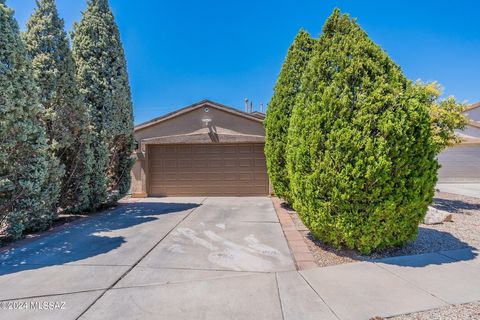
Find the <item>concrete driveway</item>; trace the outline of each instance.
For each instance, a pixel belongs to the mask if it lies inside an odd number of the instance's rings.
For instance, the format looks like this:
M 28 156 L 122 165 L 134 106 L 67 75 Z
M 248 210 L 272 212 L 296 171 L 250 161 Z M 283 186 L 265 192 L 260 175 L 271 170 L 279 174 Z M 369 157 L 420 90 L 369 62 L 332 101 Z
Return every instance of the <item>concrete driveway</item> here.
M 231 318 L 234 314 L 236 319 L 280 319 L 282 315 L 279 298 L 276 272 L 295 270 L 295 266 L 270 198 L 165 198 L 125 204 L 107 213 L 90 218 L 32 242 L 0 254 L 0 319 L 194 319 Z
M 114 210 L 86 219 L 49 235 L 0 254 L 0 319 L 68 320 L 73 319 L 126 320 L 191 319 L 334 320 L 348 320 L 369 319 L 375 316 L 386 317 L 480 300 L 480 258 L 475 248 L 384 259 L 370 262 L 361 262 L 297 271 L 271 201 L 267 198 L 166 198 L 162 199 L 150 199 L 137 203 L 124 204 Z

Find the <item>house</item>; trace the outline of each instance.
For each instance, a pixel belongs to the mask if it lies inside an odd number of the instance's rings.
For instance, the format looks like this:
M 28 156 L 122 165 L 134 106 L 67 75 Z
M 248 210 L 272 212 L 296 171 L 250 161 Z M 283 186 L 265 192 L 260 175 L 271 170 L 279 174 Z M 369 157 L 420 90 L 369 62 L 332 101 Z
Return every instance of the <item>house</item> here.
M 134 132 L 137 148 L 136 153 L 138 159 L 132 171 L 132 197 L 163 196 L 267 196 L 270 192 L 270 186 L 267 174 L 264 151 L 265 131 L 263 124 L 264 116 L 260 113 L 248 113 L 210 101 L 206 100 L 200 102 L 136 126 Z
M 468 118 L 468 124 L 464 130 L 459 130 L 455 133 L 462 139 L 461 143 L 446 150 L 439 155 L 439 160 L 442 167 L 439 171 L 439 183 L 480 183 L 480 101 L 466 108 L 464 113 Z
M 132 197 L 163 196 L 263 196 L 271 194 L 272 190 L 268 179 L 264 154 L 265 130 L 263 124 L 265 114 L 258 112 L 247 113 L 215 102 L 205 100 L 149 121 L 135 127 L 134 135 L 138 146 L 136 152 L 137 160 L 132 171 Z M 438 156 L 442 167 L 439 172 L 439 183 L 480 182 L 480 103 L 476 103 L 463 111 L 469 118 L 469 123 L 465 129 L 456 133 L 462 138 L 462 143 L 447 149 Z

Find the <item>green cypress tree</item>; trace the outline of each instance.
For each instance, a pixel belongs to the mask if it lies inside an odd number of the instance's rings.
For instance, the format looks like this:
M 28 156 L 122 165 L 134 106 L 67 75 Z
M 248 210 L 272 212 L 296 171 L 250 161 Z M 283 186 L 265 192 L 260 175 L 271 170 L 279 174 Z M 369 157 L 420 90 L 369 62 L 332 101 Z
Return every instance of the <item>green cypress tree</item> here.
M 57 201 L 56 196 L 58 192 L 56 177 L 50 174 L 53 169 L 58 168 L 58 162 L 55 158 L 50 156 L 45 132 L 38 117 L 42 110 L 38 102 L 37 91 L 31 71 L 31 65 L 24 45 L 20 37 L 18 25 L 13 16 L 13 11 L 6 7 L 4 0 L 0 0 L 0 152 L 0 232 L 5 232 L 9 235 L 16 238 L 20 237 L 25 229 L 43 229 L 48 226 L 55 214 L 51 207 Z
M 24 37 L 28 52 L 32 60 L 33 71 L 35 80 L 40 92 L 40 101 L 44 109 L 42 117 L 50 147 L 65 169 L 62 181 L 61 195 L 59 204 L 62 209 L 69 211 L 79 211 L 87 209 L 89 205 L 88 199 L 89 193 L 88 173 L 91 165 L 88 147 L 88 115 L 79 95 L 75 77 L 75 67 L 64 26 L 63 20 L 59 17 L 54 0 L 39 0 L 35 11 L 27 23 L 27 30 Z
M 130 170 L 133 164 L 131 156 L 133 151 L 133 120 L 131 96 L 125 58 L 117 26 L 107 0 L 90 0 L 80 23 L 76 25 L 73 37 L 73 50 L 74 58 L 77 64 L 77 78 L 80 89 L 90 113 L 92 124 L 96 135 L 92 147 L 96 165 L 92 177 L 92 203 L 96 207 L 108 201 L 115 201 L 126 194 L 130 187 Z
M 274 94 L 268 106 L 265 122 L 266 136 L 265 152 L 269 177 L 276 195 L 284 199 L 288 202 L 291 202 L 289 191 L 289 180 L 286 165 L 286 150 L 288 127 L 289 127 L 291 114 L 297 94 L 300 88 L 301 80 L 302 75 L 310 59 L 315 42 L 306 31 L 300 30 L 289 49 L 274 90 Z
M 400 245 L 415 238 L 419 224 L 432 200 L 438 166 L 435 156 L 437 149 L 430 126 L 429 106 L 431 102 L 423 89 L 416 86 L 407 80 L 400 69 L 379 46 L 373 42 L 355 21 L 335 10 L 333 14 L 327 21 L 314 53 L 302 79 L 302 88 L 294 108 L 288 135 L 287 162 L 295 208 L 314 236 L 327 243 L 356 249 L 365 254 L 378 249 Z

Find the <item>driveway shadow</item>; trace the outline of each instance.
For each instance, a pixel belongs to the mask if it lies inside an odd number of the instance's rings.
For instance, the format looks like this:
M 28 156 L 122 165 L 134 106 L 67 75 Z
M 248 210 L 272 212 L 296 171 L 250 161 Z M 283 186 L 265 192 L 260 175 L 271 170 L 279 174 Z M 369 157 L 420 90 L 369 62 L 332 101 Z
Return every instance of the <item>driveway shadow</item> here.
M 91 217 L 75 222 L 71 225 L 55 233 L 49 234 L 22 246 L 10 249 L 0 255 L 0 276 L 17 272 L 42 268 L 50 266 L 56 266 L 81 260 L 107 253 L 124 245 L 127 241 L 124 236 L 114 231 L 125 229 L 156 220 L 163 216 L 193 209 L 200 205 L 193 203 L 140 203 L 121 204 L 117 207 Z M 115 232 L 110 236 L 106 233 L 105 233 Z

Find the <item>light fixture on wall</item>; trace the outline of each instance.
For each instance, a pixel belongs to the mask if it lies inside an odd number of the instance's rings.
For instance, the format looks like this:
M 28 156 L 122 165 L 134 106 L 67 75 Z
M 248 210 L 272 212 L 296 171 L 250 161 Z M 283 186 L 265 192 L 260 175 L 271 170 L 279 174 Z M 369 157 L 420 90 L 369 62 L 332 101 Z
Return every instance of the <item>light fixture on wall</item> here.
M 209 125 L 212 121 L 211 119 L 202 119 L 202 121 L 205 125 L 207 128 Z

